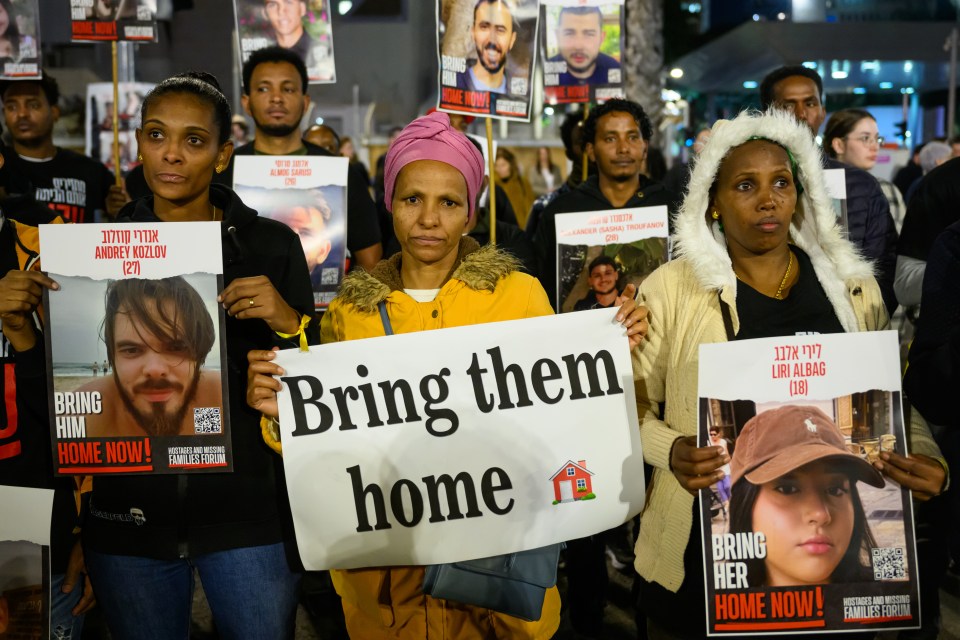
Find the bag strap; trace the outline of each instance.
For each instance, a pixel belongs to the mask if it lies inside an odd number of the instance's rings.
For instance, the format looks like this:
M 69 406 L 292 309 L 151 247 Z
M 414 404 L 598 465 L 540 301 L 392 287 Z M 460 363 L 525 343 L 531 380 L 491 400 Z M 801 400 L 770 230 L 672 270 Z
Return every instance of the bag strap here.
M 392 335 L 394 334 L 390 320 L 387 312 L 385 300 L 378 303 L 378 307 L 381 319 L 386 336 Z

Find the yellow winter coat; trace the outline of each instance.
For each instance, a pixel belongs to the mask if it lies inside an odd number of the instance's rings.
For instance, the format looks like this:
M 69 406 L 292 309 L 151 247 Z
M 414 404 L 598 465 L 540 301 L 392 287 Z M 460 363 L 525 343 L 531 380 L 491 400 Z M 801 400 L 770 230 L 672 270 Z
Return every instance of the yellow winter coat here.
M 400 280 L 400 254 L 381 262 L 371 273 L 355 272 L 347 277 L 321 320 L 321 343 L 365 338 L 385 335 L 377 304 L 384 300 L 394 334 L 548 315 L 552 310 L 545 292 L 536 279 L 517 271 L 517 261 L 492 247 L 480 248 L 473 239 L 463 238 L 460 245 L 457 264 L 433 302 L 419 303 L 404 292 Z M 541 619 L 534 623 L 488 610 L 430 597 L 422 593 L 424 568 L 411 566 L 331 571 L 335 586 L 342 599 L 348 632 L 352 638 L 373 639 L 385 638 L 436 639 L 485 638 L 533 639 L 550 638 L 559 627 L 560 601 L 556 586 L 547 591 Z

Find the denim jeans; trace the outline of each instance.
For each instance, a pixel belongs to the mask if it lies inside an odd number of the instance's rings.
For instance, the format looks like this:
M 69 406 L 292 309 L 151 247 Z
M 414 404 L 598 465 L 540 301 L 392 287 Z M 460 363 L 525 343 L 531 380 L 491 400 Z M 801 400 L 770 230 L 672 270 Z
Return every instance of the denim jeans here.
M 79 640 L 83 627 L 84 615 L 74 616 L 72 610 L 82 596 L 84 584 L 82 576 L 71 593 L 66 594 L 61 591 L 66 574 L 53 574 L 51 578 L 50 631 L 49 636 L 51 640 Z
M 194 587 L 194 569 L 198 571 L 220 639 L 278 640 L 293 639 L 299 587 L 301 575 L 290 571 L 282 544 L 228 550 L 180 560 L 158 560 L 140 557 L 106 554 L 85 550 L 86 566 L 114 640 L 188 640 Z

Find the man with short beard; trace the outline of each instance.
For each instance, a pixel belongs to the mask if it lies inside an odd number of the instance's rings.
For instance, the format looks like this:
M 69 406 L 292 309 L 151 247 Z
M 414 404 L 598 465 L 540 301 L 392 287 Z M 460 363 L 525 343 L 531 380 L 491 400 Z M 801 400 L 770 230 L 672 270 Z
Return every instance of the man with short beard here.
M 547 62 L 566 62 L 566 71 L 559 74 L 558 85 L 571 85 L 619 83 L 621 65 L 616 59 L 600 51 L 605 35 L 603 28 L 603 18 L 600 8 L 596 6 L 578 6 L 574 7 L 563 7 L 560 11 L 556 34 L 560 52 L 550 58 Z M 611 71 L 618 72 L 611 75 Z
M 307 70 L 302 59 L 290 50 L 279 47 L 268 47 L 253 52 L 244 64 L 242 73 L 243 87 L 242 105 L 255 124 L 255 136 L 253 141 L 236 148 L 225 171 L 214 176 L 214 181 L 232 187 L 234 158 L 243 155 L 271 155 L 334 156 L 331 152 L 303 139 L 300 124 L 309 106 Z M 371 271 L 382 257 L 381 235 L 376 208 L 368 190 L 364 173 L 355 166 L 348 168 L 346 217 L 347 221 L 346 245 L 351 255 L 353 264 Z
M 214 343 L 216 336 L 212 319 L 197 291 L 180 276 L 156 280 L 138 279 L 118 280 L 108 285 L 103 333 L 112 374 L 89 383 L 79 390 L 100 392 L 102 412 L 86 416 L 86 434 L 91 437 L 194 435 L 192 421 L 184 419 L 196 408 L 222 407 L 222 389 L 219 371 L 204 370 L 202 366 Z
M 516 27 L 512 13 L 512 5 L 505 0 L 477 0 L 474 10 L 474 19 L 471 33 L 476 49 L 476 60 L 465 72 L 457 74 L 457 88 L 474 91 L 483 91 L 500 94 L 509 93 L 509 81 L 505 68 L 509 51 L 513 48 L 517 38 Z
M 591 110 L 582 128 L 582 140 L 589 162 L 596 165 L 597 172 L 577 187 L 559 196 L 544 209 L 536 226 L 533 238 L 540 266 L 538 278 L 559 311 L 557 277 L 557 254 L 555 216 L 562 213 L 611 210 L 615 209 L 667 205 L 672 216 L 679 203 L 679 197 L 659 183 L 648 178 L 640 172 L 652 132 L 652 125 L 641 106 L 631 101 L 620 99 L 612 99 Z

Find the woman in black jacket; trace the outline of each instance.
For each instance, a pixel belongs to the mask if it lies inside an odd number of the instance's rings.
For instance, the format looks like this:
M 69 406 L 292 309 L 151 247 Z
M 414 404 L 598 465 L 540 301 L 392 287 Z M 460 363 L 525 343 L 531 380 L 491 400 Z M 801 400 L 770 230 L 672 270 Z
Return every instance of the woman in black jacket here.
M 195 74 L 167 79 L 145 98 L 137 138 L 146 180 L 154 195 L 128 204 L 119 215 L 120 222 L 221 221 L 225 288 L 217 298 L 226 311 L 227 370 L 234 467 L 233 473 L 108 477 L 96 477 L 83 532 L 87 568 L 114 638 L 188 638 L 194 569 L 199 573 L 221 638 L 293 638 L 299 575 L 288 562 L 293 545 L 281 465 L 260 439 L 259 415 L 244 402 L 246 352 L 298 344 L 298 338 L 281 337 L 304 331 L 301 319 L 312 314 L 313 300 L 305 258 L 297 235 L 281 224 L 258 216 L 227 187 L 211 184 L 214 172 L 225 169 L 232 153 L 229 104 L 211 77 Z

